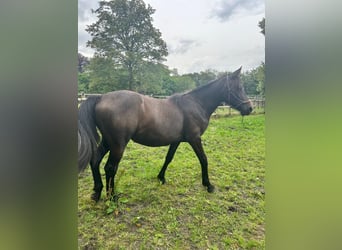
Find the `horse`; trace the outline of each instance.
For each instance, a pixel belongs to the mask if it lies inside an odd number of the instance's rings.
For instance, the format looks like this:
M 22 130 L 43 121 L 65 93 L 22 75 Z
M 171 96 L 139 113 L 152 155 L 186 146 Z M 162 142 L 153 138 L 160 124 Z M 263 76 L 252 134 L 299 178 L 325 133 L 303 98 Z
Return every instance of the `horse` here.
M 215 80 L 187 92 L 173 95 L 165 99 L 158 99 L 127 90 L 114 91 L 98 96 L 90 96 L 80 106 L 78 119 L 78 163 L 79 173 L 83 171 L 90 162 L 94 184 L 93 193 L 91 197 L 95 202 L 99 201 L 103 187 L 99 166 L 105 154 L 109 151 L 108 159 L 105 165 L 106 186 L 107 196 L 114 197 L 114 178 L 127 143 L 131 140 L 140 144 L 152 147 L 165 146 L 170 145 L 163 165 L 157 177 L 161 183 L 165 184 L 165 173 L 169 164 L 172 160 L 177 149 L 181 142 L 186 142 L 190 144 L 200 162 L 202 175 L 202 185 L 206 187 L 209 193 L 213 192 L 215 188 L 209 181 L 208 170 L 208 161 L 202 145 L 201 137 L 207 128 L 211 115 L 223 101 L 233 108 L 239 111 L 242 116 L 249 115 L 252 110 L 252 103 L 248 98 L 240 81 L 241 67 L 233 73 L 222 76 Z M 99 137 L 98 130 L 101 134 L 101 142 Z

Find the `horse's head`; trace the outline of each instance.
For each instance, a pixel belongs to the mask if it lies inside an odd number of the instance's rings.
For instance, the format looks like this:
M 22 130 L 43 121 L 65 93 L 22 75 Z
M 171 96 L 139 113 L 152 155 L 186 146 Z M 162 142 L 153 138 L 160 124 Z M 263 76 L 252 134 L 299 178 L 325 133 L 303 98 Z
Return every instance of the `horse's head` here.
M 227 89 L 226 100 L 225 100 L 228 105 L 237 110 L 244 116 L 244 115 L 248 115 L 251 113 L 252 109 L 252 104 L 248 97 L 247 96 L 243 87 L 240 81 L 240 77 L 241 67 L 240 68 L 228 76 L 227 75 L 227 80 L 226 85 Z

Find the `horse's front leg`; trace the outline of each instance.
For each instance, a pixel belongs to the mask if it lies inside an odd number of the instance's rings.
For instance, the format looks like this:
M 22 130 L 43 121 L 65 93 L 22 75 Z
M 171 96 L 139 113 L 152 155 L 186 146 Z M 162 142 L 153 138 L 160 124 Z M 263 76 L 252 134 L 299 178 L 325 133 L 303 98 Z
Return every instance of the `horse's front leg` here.
M 215 187 L 210 183 L 208 173 L 208 163 L 207 158 L 204 151 L 200 137 L 197 138 L 189 142 L 197 156 L 199 160 L 201 165 L 202 175 L 202 184 L 207 187 L 207 191 L 210 193 L 214 192 Z
M 163 166 L 158 175 L 158 179 L 160 180 L 162 184 L 165 184 L 165 173 L 167 168 L 169 164 L 172 160 L 177 149 L 180 143 L 181 142 L 177 142 L 170 145 L 170 146 L 166 157 Z

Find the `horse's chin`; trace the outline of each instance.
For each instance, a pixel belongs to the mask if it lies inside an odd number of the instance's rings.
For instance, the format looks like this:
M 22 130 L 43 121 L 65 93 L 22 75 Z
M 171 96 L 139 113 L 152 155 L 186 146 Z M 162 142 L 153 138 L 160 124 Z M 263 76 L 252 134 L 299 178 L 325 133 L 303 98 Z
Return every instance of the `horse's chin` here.
M 250 106 L 246 106 L 248 107 L 243 107 L 243 108 L 239 110 L 241 115 L 244 116 L 248 115 L 252 112 L 253 108 Z
M 252 110 L 241 110 L 240 113 L 242 116 L 246 116 L 250 114 Z

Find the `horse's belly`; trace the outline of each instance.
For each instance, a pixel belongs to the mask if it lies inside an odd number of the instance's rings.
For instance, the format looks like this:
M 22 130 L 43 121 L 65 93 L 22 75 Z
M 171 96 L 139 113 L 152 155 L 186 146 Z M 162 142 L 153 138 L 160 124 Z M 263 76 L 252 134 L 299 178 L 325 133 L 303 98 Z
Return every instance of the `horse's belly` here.
M 170 145 L 170 144 L 181 140 L 181 133 L 180 129 L 176 128 L 158 127 L 153 127 L 155 128 L 147 129 L 140 129 L 142 130 L 136 132 L 134 136 L 133 135 L 132 140 L 138 143 L 148 146 L 163 146 Z

